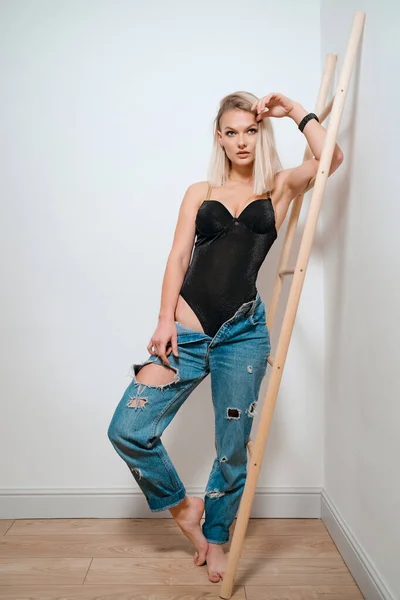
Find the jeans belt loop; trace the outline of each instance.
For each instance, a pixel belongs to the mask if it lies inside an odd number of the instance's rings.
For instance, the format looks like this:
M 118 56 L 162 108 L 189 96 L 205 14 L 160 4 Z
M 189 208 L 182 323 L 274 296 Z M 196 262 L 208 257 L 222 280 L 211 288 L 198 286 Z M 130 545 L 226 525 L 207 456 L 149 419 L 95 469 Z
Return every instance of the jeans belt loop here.
M 257 297 L 252 303 L 251 307 L 250 308 L 250 312 L 249 310 L 248 316 L 253 316 L 254 313 L 256 308 L 257 302 Z

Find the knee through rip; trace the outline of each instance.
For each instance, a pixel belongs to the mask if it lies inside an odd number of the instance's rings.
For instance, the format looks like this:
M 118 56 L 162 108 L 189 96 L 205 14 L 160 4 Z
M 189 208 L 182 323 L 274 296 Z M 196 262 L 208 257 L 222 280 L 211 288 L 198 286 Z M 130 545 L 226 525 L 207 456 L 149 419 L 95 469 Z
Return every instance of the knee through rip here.
M 168 365 L 155 363 L 153 360 L 148 360 L 143 363 L 133 364 L 131 367 L 131 377 L 137 388 L 137 395 L 130 398 L 127 406 L 135 408 L 143 408 L 147 403 L 149 399 L 145 396 L 140 394 L 147 389 L 155 389 L 163 391 L 166 388 L 176 383 L 180 378 L 178 369 Z

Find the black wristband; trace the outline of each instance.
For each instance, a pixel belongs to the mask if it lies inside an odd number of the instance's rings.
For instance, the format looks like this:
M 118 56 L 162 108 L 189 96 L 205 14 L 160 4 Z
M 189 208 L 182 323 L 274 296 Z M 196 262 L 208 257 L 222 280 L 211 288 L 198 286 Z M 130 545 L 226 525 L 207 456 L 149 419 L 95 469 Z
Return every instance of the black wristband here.
M 315 119 L 319 122 L 318 116 L 314 113 L 308 113 L 302 120 L 299 124 L 298 127 L 301 132 L 303 132 L 305 126 L 311 119 Z

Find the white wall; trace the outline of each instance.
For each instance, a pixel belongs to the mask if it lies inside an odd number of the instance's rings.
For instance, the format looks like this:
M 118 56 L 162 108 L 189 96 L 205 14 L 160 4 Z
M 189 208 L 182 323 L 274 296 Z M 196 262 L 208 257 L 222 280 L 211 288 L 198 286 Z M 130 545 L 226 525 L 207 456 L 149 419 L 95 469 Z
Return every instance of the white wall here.
M 398 4 L 387 0 L 378 4 L 372 0 L 337 2 L 330 0 L 321 3 L 322 58 L 329 52 L 339 54 L 339 73 L 347 43 L 354 12 L 358 10 L 367 12 L 361 51 L 347 100 L 338 141 L 344 151 L 345 161 L 328 190 L 322 211 L 324 256 L 326 339 L 325 452 L 325 490 L 352 536 L 356 539 L 366 558 L 377 571 L 395 599 L 400 598 L 399 558 L 400 554 L 400 488 L 399 465 L 400 448 L 399 433 L 400 412 L 399 353 L 400 259 L 399 144 L 400 128 L 397 115 L 400 96 L 399 73 L 400 45 L 398 33 L 400 25 L 400 9 Z
M 212 122 L 222 95 L 243 88 L 260 96 L 278 90 L 313 110 L 320 77 L 319 4 L 317 0 L 243 3 L 236 0 L 197 3 L 79 0 L 9 0 L 0 3 L 1 82 L 0 111 L 1 143 L 1 268 L 2 288 L 0 319 L 2 344 L 1 371 L 0 490 L 29 493 L 34 490 L 138 490 L 134 479 L 107 439 L 107 426 L 129 380 L 129 365 L 147 358 L 147 345 L 156 326 L 163 275 L 181 200 L 188 184 L 205 178 L 211 147 Z M 317 250 L 311 259 L 261 475 L 259 485 L 312 488 L 323 484 L 323 313 L 321 261 Z M 212 404 L 209 377 L 192 395 L 162 438 L 187 488 L 205 486 L 214 455 Z M 284 168 L 301 162 L 305 139 L 291 120 L 273 120 Z M 268 305 L 281 244 L 276 243 L 261 272 L 257 288 Z M 19 509 L 6 516 L 25 516 L 30 510 L 25 504 Z

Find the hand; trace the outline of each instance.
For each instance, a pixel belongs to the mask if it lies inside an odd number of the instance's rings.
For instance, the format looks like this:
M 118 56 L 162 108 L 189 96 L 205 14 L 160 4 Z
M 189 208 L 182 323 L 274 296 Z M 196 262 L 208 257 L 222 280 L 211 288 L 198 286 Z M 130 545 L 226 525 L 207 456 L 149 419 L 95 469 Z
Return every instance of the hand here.
M 261 98 L 251 106 L 251 110 L 257 110 L 256 120 L 259 121 L 266 117 L 274 117 L 279 118 L 289 116 L 289 114 L 295 105 L 295 102 L 282 94 L 278 93 L 271 93 Z M 268 111 L 263 110 L 267 107 Z
M 177 335 L 176 325 L 174 321 L 164 321 L 159 323 L 147 347 L 150 354 L 159 356 L 166 363 L 170 365 L 167 357 L 172 350 L 175 356 L 179 356 L 178 352 Z M 168 351 L 166 346 L 170 346 Z

